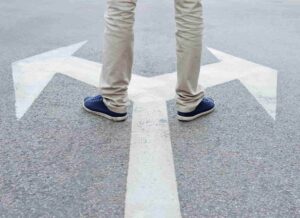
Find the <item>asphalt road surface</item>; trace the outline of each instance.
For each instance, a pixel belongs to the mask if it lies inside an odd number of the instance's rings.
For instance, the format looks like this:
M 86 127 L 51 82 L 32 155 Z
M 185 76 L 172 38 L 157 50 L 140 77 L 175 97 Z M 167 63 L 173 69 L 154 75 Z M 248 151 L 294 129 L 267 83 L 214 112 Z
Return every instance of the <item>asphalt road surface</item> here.
M 210 115 L 188 123 L 177 122 L 174 98 L 166 101 L 169 127 L 181 217 L 300 217 L 300 76 L 299 72 L 300 54 L 300 1 L 242 0 L 204 0 L 205 33 L 202 66 L 217 64 L 221 61 L 206 48 L 213 48 L 244 60 L 272 69 L 277 72 L 276 101 L 271 103 L 276 107 L 275 117 L 271 116 L 255 94 L 246 86 L 247 82 L 237 78 L 208 87 L 206 92 L 217 101 L 216 111 Z M 20 60 L 84 41 L 88 41 L 75 51 L 74 57 L 95 63 L 101 63 L 102 53 L 104 0 L 5 0 L 0 2 L 0 199 L 0 217 L 123 217 L 126 204 L 126 190 L 131 142 L 132 116 L 132 106 L 127 122 L 114 123 L 102 118 L 95 117 L 81 110 L 81 101 L 85 96 L 97 93 L 97 87 L 59 72 L 52 77 L 21 118 L 16 116 L 16 88 L 18 84 L 14 82 L 12 64 Z M 134 74 L 150 78 L 176 71 L 174 1 L 139 0 L 136 9 Z

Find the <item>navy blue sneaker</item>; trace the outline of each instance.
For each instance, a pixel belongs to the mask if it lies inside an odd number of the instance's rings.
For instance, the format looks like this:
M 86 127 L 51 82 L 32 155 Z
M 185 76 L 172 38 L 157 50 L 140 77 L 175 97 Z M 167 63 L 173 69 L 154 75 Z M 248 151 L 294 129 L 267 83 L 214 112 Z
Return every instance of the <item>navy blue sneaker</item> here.
M 181 112 L 178 111 L 177 116 L 178 120 L 183 121 L 190 121 L 195 119 L 199 117 L 207 114 L 212 112 L 214 110 L 215 106 L 214 100 L 208 97 L 204 97 L 203 99 L 198 105 L 195 109 L 194 111 L 185 113 Z
M 110 110 L 107 107 L 104 103 L 103 101 L 103 97 L 100 95 L 96 95 L 98 96 L 90 97 L 86 97 L 84 100 L 83 104 L 83 108 L 87 111 L 92 113 L 106 118 L 115 121 L 121 121 L 126 120 L 127 116 L 127 113 L 117 113 Z

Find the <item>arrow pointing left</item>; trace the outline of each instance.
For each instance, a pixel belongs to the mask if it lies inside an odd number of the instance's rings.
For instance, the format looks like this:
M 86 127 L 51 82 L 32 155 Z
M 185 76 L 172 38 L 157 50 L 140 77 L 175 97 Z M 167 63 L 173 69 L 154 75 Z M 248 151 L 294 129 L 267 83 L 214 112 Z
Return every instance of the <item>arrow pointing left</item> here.
M 25 113 L 34 101 L 46 86 L 55 74 L 58 73 L 65 61 L 69 58 L 88 41 L 84 41 L 69 46 L 60 48 L 34 56 L 12 63 L 12 71 L 14 83 L 15 90 L 16 108 L 16 116 L 19 120 Z M 77 75 L 72 74 L 69 74 L 69 76 L 73 77 Z M 68 74 L 65 71 L 64 74 Z

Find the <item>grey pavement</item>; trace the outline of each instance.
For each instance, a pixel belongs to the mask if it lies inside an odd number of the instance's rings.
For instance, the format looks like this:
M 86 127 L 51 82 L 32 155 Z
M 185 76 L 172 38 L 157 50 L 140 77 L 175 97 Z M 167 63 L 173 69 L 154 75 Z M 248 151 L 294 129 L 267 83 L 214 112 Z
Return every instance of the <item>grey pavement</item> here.
M 96 88 L 60 74 L 53 78 L 21 120 L 15 118 L 15 98 L 11 67 L 12 62 L 88 39 L 87 44 L 78 51 L 75 56 L 101 63 L 103 23 L 105 0 L 26 0 L 0 1 L 0 200 L 0 217 L 124 217 L 124 210 L 131 126 L 131 117 L 124 123 L 114 123 L 85 113 L 81 107 L 81 100 L 87 95 L 98 93 Z M 217 110 L 212 114 L 189 123 L 177 122 L 174 100 L 167 101 L 171 136 L 182 217 L 300 217 L 300 76 L 299 72 L 300 54 L 300 1 L 218 0 L 204 0 L 205 45 L 274 69 L 278 70 L 277 115 L 275 122 L 241 83 L 236 80 L 206 89 L 208 94 L 217 100 Z M 173 1 L 139 0 L 137 5 L 134 74 L 152 76 L 176 71 L 175 28 Z M 203 65 L 219 61 L 204 48 Z

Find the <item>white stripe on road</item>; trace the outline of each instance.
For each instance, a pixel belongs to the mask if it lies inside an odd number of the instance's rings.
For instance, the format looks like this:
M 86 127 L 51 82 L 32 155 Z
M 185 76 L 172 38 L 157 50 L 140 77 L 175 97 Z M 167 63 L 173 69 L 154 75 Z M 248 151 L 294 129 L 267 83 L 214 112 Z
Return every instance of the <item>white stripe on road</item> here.
M 125 208 L 125 218 L 177 218 L 181 217 L 173 159 L 168 120 L 167 110 L 165 101 L 160 101 L 154 102 L 150 100 L 149 103 L 146 98 L 144 102 L 135 102 L 133 106 L 133 111 L 131 140 L 129 164 L 127 183 L 126 203 Z

